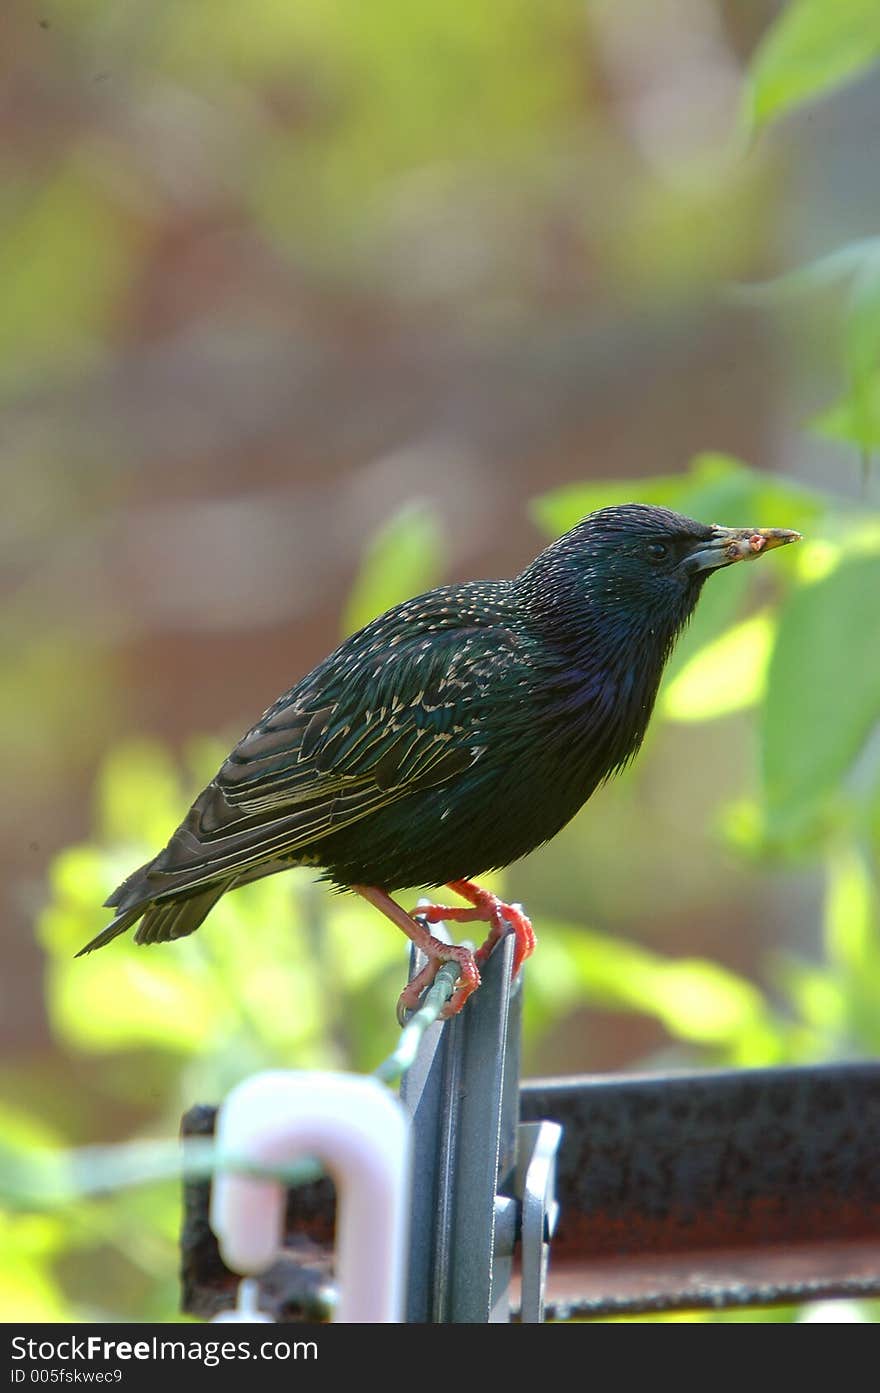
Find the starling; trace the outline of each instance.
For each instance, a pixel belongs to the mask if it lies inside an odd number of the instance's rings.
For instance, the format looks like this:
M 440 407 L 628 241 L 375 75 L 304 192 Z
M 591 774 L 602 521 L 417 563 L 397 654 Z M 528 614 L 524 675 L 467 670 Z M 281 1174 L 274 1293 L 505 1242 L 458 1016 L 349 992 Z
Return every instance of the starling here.
M 128 877 L 107 900 L 117 917 L 80 952 L 100 948 L 139 921 L 135 942 L 154 943 L 190 935 L 226 891 L 292 866 L 319 868 L 324 879 L 361 895 L 401 928 L 427 956 L 427 967 L 403 990 L 397 1015 L 414 1006 L 444 960 L 457 962 L 460 976 L 443 1015 L 455 1015 L 479 983 L 479 967 L 503 932 L 515 933 L 514 974 L 535 944 L 526 914 L 473 884 L 473 876 L 506 866 L 555 836 L 606 778 L 634 757 L 646 732 L 665 662 L 712 571 L 799 539 L 793 530 L 712 527 L 658 507 L 630 504 L 595 511 L 547 548 L 514 579 L 445 585 L 396 606 L 358 631 L 274 703 L 240 741 L 159 854 Z M 488 936 L 478 952 L 434 939 L 426 925 L 442 920 L 487 922 Z M 414 918 L 390 894 L 406 886 L 445 886 L 467 902 L 467 907 L 420 906 Z

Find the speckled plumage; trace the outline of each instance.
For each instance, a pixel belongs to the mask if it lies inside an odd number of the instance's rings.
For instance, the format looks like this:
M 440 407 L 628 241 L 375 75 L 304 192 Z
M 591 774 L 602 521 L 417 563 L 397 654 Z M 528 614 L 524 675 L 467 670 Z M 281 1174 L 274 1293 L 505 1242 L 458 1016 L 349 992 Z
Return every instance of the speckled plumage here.
M 159 856 L 132 874 L 108 900 L 117 917 L 83 952 L 101 946 L 139 920 L 138 943 L 175 938 L 194 931 L 223 892 L 291 865 L 314 866 L 338 886 L 436 886 L 464 880 L 515 861 L 556 834 L 604 779 L 634 756 L 644 736 L 666 659 L 711 569 L 750 554 L 737 532 L 738 552 L 718 550 L 734 535 L 658 508 L 629 504 L 592 514 L 548 548 L 513 580 L 472 582 L 441 587 L 392 609 L 352 636 L 270 707 L 234 749 Z M 767 546 L 796 536 L 777 533 Z

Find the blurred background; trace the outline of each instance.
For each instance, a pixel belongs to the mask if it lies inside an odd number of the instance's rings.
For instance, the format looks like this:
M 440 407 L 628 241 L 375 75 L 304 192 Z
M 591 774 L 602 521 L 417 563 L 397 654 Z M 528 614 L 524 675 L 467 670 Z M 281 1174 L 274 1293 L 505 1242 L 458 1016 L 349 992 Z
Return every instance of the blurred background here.
M 68 1147 L 174 1135 L 180 1113 L 263 1065 L 373 1068 L 396 1042 L 393 1007 L 407 968 L 403 939 L 373 913 L 292 873 L 228 896 L 196 937 L 153 952 L 122 943 L 75 965 L 71 954 L 107 921 L 101 903 L 123 875 L 159 848 L 234 739 L 347 632 L 393 602 L 443 580 L 511 574 L 590 508 L 612 501 L 660 501 L 712 522 L 801 528 L 803 545 L 713 581 L 671 667 L 645 749 L 631 772 L 599 793 L 563 835 L 495 881 L 528 906 L 542 943 L 528 970 L 526 1073 L 544 1074 L 851 1058 L 880 1050 L 880 952 L 876 884 L 880 820 L 880 490 L 870 452 L 880 442 L 879 17 L 863 0 L 749 0 L 480 0 L 476 3 L 333 0 L 6 0 L 0 20 L 0 466 L 3 472 L 2 765 L 3 978 L 0 984 L 0 1241 L 5 1319 L 175 1318 L 178 1197 L 172 1184 L 78 1199 L 63 1166 Z M 29 1203 L 40 1186 L 66 1203 Z

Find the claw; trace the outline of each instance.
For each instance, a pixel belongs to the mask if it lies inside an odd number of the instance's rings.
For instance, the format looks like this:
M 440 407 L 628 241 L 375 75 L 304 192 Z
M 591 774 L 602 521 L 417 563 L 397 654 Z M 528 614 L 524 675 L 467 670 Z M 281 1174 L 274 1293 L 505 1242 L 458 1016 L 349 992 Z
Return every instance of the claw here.
M 442 1021 L 457 1014 L 480 983 L 479 963 L 485 962 L 498 940 L 510 931 L 516 939 L 511 977 L 516 976 L 525 960 L 534 950 L 536 939 L 530 921 L 519 904 L 509 905 L 469 881 L 449 882 L 449 888 L 470 902 L 470 907 L 448 907 L 421 904 L 409 914 L 378 886 L 352 885 L 351 889 L 373 904 L 405 933 L 427 957 L 428 962 L 402 992 L 397 1005 L 397 1019 L 401 1025 L 405 1024 L 405 1012 L 416 1009 L 422 994 L 432 983 L 441 963 L 454 960 L 459 966 L 459 975 L 455 989 L 439 1016 Z M 492 925 L 485 941 L 475 954 L 471 948 L 442 942 L 431 935 L 424 925 L 444 920 L 456 922 L 487 921 Z
M 513 933 L 516 941 L 510 979 L 515 979 L 523 963 L 534 951 L 536 944 L 536 937 L 531 922 L 524 912 L 522 905 L 517 903 L 508 905 L 496 900 L 492 916 L 492 927 L 488 936 L 475 955 L 478 963 L 484 962 L 499 939 L 507 933 Z
M 398 1023 L 404 1027 L 408 1018 L 407 1014 L 418 1009 L 423 995 L 430 987 L 444 962 L 453 961 L 459 965 L 459 974 L 455 990 L 439 1014 L 438 1019 L 445 1020 L 458 1013 L 468 998 L 480 984 L 480 976 L 473 951 L 465 946 L 446 944 L 426 935 L 428 943 L 433 946 L 427 963 L 410 981 L 400 994 L 396 1011 Z M 422 950 L 427 951 L 421 943 Z
M 531 923 L 520 904 L 507 904 L 490 892 L 484 890 L 470 882 L 451 882 L 449 888 L 471 901 L 470 907 L 451 907 L 436 905 L 420 905 L 410 913 L 427 924 L 445 921 L 458 922 L 487 921 L 491 924 L 489 933 L 475 955 L 476 964 L 481 964 L 486 961 L 499 939 L 509 932 L 515 935 L 516 942 L 512 967 L 512 979 L 516 977 L 523 963 L 534 951 L 536 939 Z

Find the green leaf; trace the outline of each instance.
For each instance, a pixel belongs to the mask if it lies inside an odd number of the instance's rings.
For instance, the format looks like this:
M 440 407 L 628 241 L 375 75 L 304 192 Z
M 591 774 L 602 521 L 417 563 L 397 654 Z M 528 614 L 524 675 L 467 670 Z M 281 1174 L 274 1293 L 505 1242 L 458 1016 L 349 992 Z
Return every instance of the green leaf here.
M 779 954 L 775 966 L 775 976 L 798 1012 L 809 1027 L 821 1033 L 826 1039 L 839 1037 L 845 1032 L 847 1011 L 845 993 L 841 984 L 827 968 L 808 963 L 790 954 Z
M 848 389 L 839 402 L 816 419 L 811 426 L 817 433 L 857 444 L 863 449 L 869 449 L 880 441 L 880 238 L 872 237 L 852 242 L 804 266 L 762 284 L 737 287 L 733 292 L 736 299 L 752 303 L 779 303 L 820 292 L 839 283 L 849 282 L 843 316 L 843 357 Z
M 121 949 L 114 953 L 106 952 L 70 965 L 57 962 L 47 984 L 47 1000 L 53 1024 L 63 1038 L 80 1049 L 99 1052 L 121 1048 L 131 1049 L 146 1045 L 187 1053 L 211 1049 L 222 1023 L 224 1001 L 212 983 L 183 971 L 173 955 L 142 952 L 137 960 L 131 952 Z
M 101 1052 L 149 1047 L 197 1057 L 226 1047 L 242 1058 L 248 1051 L 260 1068 L 264 1057 L 283 1057 L 306 1050 L 322 1037 L 325 1024 L 315 980 L 315 965 L 303 940 L 301 906 L 302 879 L 271 877 L 225 896 L 212 912 L 210 924 L 194 939 L 150 949 L 137 946 L 129 934 L 84 960 L 73 956 L 101 923 L 99 904 L 124 871 L 121 865 L 109 873 L 110 855 L 88 846 L 63 852 L 52 868 L 53 899 L 40 916 L 39 934 L 48 956 L 47 1005 L 55 1034 L 78 1049 Z
M 869 797 L 866 810 L 868 834 L 872 838 L 878 858 L 878 864 L 880 864 L 880 769 L 875 769 L 875 781 L 873 789 Z
M 605 507 L 634 502 L 677 508 L 687 486 L 688 476 L 682 474 L 657 476 L 634 480 L 618 479 L 585 484 L 567 485 L 531 500 L 530 511 L 537 524 L 551 537 L 558 536 L 573 527 L 588 514 Z
M 880 239 L 874 239 L 874 245 L 870 253 L 866 254 L 853 280 L 845 328 L 845 344 L 848 369 L 853 380 L 858 383 L 868 381 L 880 366 Z
M 868 382 L 849 388 L 837 401 L 809 423 L 811 430 L 819 436 L 853 445 L 867 451 L 880 447 L 880 372 Z
M 108 179 L 98 141 L 71 141 L 68 146 L 78 153 L 63 164 L 53 160 L 30 184 L 16 177 L 16 164 L 5 164 L 2 174 L 3 202 L 0 211 L 0 263 L 16 270 L 6 278 L 0 308 L 0 389 L 66 377 L 101 362 L 105 335 L 113 329 L 120 295 L 125 291 L 138 248 L 135 219 L 127 219 L 109 192 L 118 168 L 110 162 Z
M 161 847 L 178 824 L 185 807 L 181 782 L 170 753 L 154 740 L 130 740 L 116 747 L 106 758 L 97 781 L 97 790 L 102 830 L 108 839 L 123 842 L 141 841 L 147 846 Z M 100 902 L 113 887 L 109 886 Z
M 729 292 L 730 297 L 739 302 L 754 304 L 778 304 L 832 287 L 854 275 L 867 265 L 874 263 L 880 253 L 880 237 L 871 237 L 852 241 L 802 266 L 762 282 L 736 285 Z
M 766 1024 L 767 1006 L 758 988 L 717 963 L 699 959 L 669 959 L 628 941 L 575 926 L 543 921 L 542 930 L 557 952 L 550 983 L 543 982 L 545 965 L 539 962 L 545 946 L 530 965 L 530 987 L 537 983 L 539 992 L 548 991 L 557 1006 L 575 998 L 572 984 L 591 1000 L 622 1009 L 637 1011 L 659 1019 L 673 1037 L 707 1045 L 736 1045 Z M 560 980 L 566 984 L 559 995 L 560 968 L 564 957 L 568 965 Z
M 830 962 L 856 975 L 880 967 L 878 954 L 876 894 L 870 874 L 863 858 L 852 845 L 836 850 L 829 860 L 825 912 L 825 945 Z
M 426 590 L 436 584 L 441 574 L 442 556 L 440 530 L 433 513 L 426 504 L 411 501 L 403 506 L 374 537 L 368 547 L 345 612 L 343 627 L 346 634 L 354 632 L 394 605 Z
M 875 0 L 793 0 L 765 36 L 752 60 L 743 99 L 743 121 L 747 130 L 754 132 L 786 112 L 859 75 L 880 57 L 880 7 Z
M 65 1225 L 54 1217 L 31 1215 L 6 1215 L 0 1212 L 0 1250 L 3 1254 L 3 1263 L 0 1269 L 0 1305 L 4 1322 L 16 1323 L 69 1321 L 76 1318 L 52 1274 L 52 1260 L 63 1245 Z
M 699 656 L 706 646 L 712 644 L 732 626 L 743 609 L 748 591 L 753 581 L 752 569 L 743 565 L 726 569 L 709 580 L 688 625 L 675 647 L 667 665 L 663 691 Z
M 844 354 L 849 385 L 848 396 L 849 417 L 855 441 L 864 451 L 870 449 L 880 437 L 880 315 L 880 253 L 876 250 L 864 262 L 853 282 L 844 327 Z
M 665 963 L 655 974 L 651 990 L 654 1003 L 654 1010 L 672 1034 L 685 1039 L 711 1044 L 729 1042 L 752 1028 L 763 1012 L 764 1002 L 758 989 L 719 964 L 707 960 L 691 959 Z
M 771 661 L 762 722 L 762 767 L 765 795 L 771 822 L 792 826 L 806 822 L 818 802 L 834 791 L 846 775 L 880 716 L 880 556 L 867 556 L 843 563 L 822 580 L 794 591 L 782 613 L 776 646 Z
M 666 507 L 706 522 L 717 522 L 733 526 L 786 526 L 799 530 L 808 529 L 824 512 L 827 504 L 820 495 L 780 476 L 770 475 L 751 469 L 731 457 L 715 453 L 704 453 L 694 459 L 688 472 L 633 480 L 615 480 L 563 487 L 533 500 L 529 509 L 537 522 L 551 537 L 561 534 L 598 508 L 636 501 Z
M 660 710 L 670 720 L 686 723 L 710 720 L 755 705 L 764 694 L 768 664 L 773 642 L 774 628 L 770 613 L 765 611 L 742 622 L 705 645 L 661 691 Z

